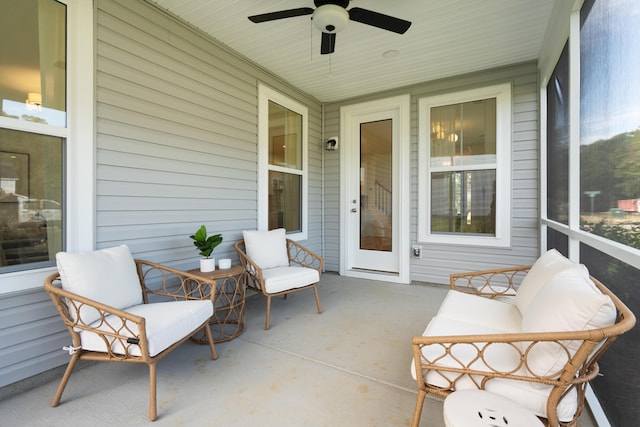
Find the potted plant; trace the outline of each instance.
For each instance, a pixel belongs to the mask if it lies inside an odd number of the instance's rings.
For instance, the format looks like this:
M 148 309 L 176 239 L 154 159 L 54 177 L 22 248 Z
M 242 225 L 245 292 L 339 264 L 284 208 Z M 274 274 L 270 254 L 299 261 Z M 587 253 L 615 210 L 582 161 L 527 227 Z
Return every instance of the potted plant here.
M 189 238 L 193 239 L 194 246 L 198 249 L 199 253 L 203 258 L 200 261 L 200 271 L 205 272 L 210 272 L 215 270 L 215 258 L 210 257 L 215 248 L 222 243 L 223 239 L 221 234 L 207 236 L 207 231 L 205 225 L 203 225 Z

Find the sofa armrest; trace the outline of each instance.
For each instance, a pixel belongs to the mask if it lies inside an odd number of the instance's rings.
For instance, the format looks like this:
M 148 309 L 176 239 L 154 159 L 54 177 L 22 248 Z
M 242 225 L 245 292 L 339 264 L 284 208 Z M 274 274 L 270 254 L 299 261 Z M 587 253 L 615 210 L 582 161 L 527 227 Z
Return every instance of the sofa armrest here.
M 489 298 L 507 297 L 511 297 L 515 296 L 519 285 L 530 269 L 531 265 L 518 266 L 470 272 L 456 273 L 450 275 L 450 288 L 462 292 L 474 294 Z
M 145 303 L 149 303 L 149 296 L 153 295 L 176 301 L 185 300 L 197 300 L 208 299 L 213 302 L 215 299 L 215 288 L 210 281 L 198 276 L 160 264 L 143 260 L 135 260 L 138 274 L 143 292 L 143 298 Z

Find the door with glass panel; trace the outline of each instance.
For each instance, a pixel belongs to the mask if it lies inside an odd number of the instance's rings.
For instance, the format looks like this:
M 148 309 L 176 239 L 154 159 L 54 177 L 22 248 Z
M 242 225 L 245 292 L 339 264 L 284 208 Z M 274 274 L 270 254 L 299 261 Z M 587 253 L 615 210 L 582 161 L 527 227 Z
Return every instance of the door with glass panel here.
M 394 142 L 398 141 L 398 111 L 380 111 L 356 116 L 351 124 L 350 157 L 350 183 L 348 205 L 349 249 L 348 260 L 350 270 L 365 270 L 375 272 L 399 273 L 399 265 L 398 222 L 396 218 L 398 211 L 398 167 L 395 162 Z

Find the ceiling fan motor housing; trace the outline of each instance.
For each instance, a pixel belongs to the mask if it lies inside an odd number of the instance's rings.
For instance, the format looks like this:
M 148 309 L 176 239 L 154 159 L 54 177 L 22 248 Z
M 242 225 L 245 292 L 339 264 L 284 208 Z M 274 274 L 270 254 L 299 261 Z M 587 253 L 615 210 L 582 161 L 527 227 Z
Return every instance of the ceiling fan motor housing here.
M 314 12 L 312 16 L 312 20 L 314 25 L 323 32 L 328 33 L 336 33 L 343 29 L 347 26 L 349 19 L 349 14 L 347 10 L 340 6 L 335 4 L 325 4 L 318 7 Z
M 314 0 L 314 4 L 316 8 L 322 6 L 322 5 L 331 4 L 336 5 L 342 7 L 346 9 L 348 6 L 350 1 L 348 0 Z

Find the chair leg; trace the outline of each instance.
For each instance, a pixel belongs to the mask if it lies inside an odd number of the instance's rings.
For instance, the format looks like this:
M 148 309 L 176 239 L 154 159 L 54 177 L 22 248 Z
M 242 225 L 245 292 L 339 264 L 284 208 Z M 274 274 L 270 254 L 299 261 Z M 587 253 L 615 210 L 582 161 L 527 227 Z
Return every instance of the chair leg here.
M 322 312 L 322 310 L 320 302 L 318 293 L 317 286 L 314 286 L 313 288 L 315 296 L 318 313 L 321 314 Z
M 214 342 L 211 331 L 210 326 L 211 325 L 207 322 L 204 326 L 203 328 L 205 333 L 206 338 L 210 348 L 211 354 L 213 360 L 217 360 L 218 357 L 215 349 Z
M 51 406 L 54 407 L 58 406 L 59 403 L 64 390 L 67 384 L 71 374 L 76 364 L 80 357 L 80 352 L 83 350 L 79 350 L 79 351 L 73 354 L 64 373 L 60 383 L 53 398 L 51 402 Z
M 418 393 L 416 404 L 414 411 L 412 423 L 412 427 L 418 427 L 420 422 L 421 414 L 423 407 L 424 400 L 426 396 L 427 393 L 423 390 L 419 390 Z
M 155 421 L 157 417 L 157 412 L 156 389 L 156 366 L 155 362 L 151 362 L 153 363 L 149 363 L 150 395 L 149 417 L 150 421 Z
M 268 330 L 270 327 L 270 316 L 271 300 L 271 296 L 269 295 L 265 298 L 267 298 L 266 313 L 265 330 Z

